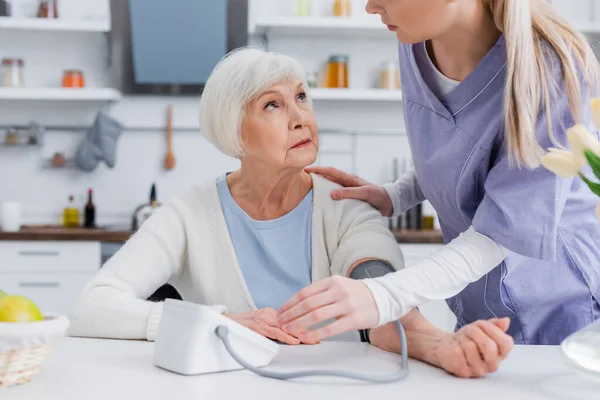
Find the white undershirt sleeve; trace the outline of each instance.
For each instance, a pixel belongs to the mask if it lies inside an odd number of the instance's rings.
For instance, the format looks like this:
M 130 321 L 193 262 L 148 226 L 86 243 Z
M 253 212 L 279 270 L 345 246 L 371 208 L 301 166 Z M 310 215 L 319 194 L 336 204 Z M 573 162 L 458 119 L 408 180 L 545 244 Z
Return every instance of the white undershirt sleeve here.
M 383 186 L 386 190 L 392 201 L 393 207 L 393 216 L 398 216 L 413 207 L 427 200 L 422 192 L 417 179 L 415 168 L 414 167 L 410 169 L 401 177 L 397 181 L 393 183 L 384 184 Z
M 469 284 L 478 280 L 497 266 L 505 259 L 509 251 L 496 243 L 488 237 L 477 232 L 471 227 L 450 243 L 432 255 L 412 266 L 376 279 L 371 279 L 363 281 L 369 288 L 376 302 L 379 313 L 379 326 L 398 319 L 405 315 L 412 309 L 432 300 L 447 299 L 459 293 Z

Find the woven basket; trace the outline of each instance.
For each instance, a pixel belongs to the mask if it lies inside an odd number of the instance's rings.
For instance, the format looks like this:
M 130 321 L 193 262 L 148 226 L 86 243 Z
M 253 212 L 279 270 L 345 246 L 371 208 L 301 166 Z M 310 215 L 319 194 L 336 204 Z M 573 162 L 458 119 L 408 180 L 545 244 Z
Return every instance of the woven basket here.
M 52 315 L 46 315 L 44 321 L 27 323 L 0 323 L 0 389 L 28 382 L 37 375 L 54 343 L 64 335 L 69 324 L 68 318 Z

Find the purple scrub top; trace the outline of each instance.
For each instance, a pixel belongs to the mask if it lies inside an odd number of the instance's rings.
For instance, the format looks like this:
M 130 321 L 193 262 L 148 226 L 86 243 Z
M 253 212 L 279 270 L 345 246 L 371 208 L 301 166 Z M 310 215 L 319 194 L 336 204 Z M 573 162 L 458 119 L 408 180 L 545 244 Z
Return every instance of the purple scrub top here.
M 534 170 L 510 166 L 503 139 L 503 100 L 507 60 L 505 39 L 503 35 L 476 68 L 455 90 L 439 100 L 430 89 L 420 71 L 426 69 L 427 57 L 423 43 L 399 46 L 404 112 L 409 142 L 421 191 L 438 212 L 440 223 L 446 242 L 450 242 L 471 226 L 511 251 L 511 255 L 501 264 L 480 280 L 469 285 L 459 294 L 446 302 L 457 317 L 457 328 L 480 319 L 511 317 L 510 333 L 518 344 L 558 344 L 568 335 L 600 318 L 600 224 L 595 215 L 595 208 L 599 200 L 580 179 L 562 179 L 541 167 Z M 552 71 L 549 75 L 559 94 L 554 99 L 550 114 L 555 137 L 563 146 L 567 144 L 565 130 L 575 124 L 569 109 L 558 59 L 553 55 L 548 55 L 548 64 Z M 541 107 L 536 136 L 543 149 L 553 147 L 547 130 L 546 109 Z M 586 126 L 595 133 L 589 110 L 589 96 L 583 99 Z

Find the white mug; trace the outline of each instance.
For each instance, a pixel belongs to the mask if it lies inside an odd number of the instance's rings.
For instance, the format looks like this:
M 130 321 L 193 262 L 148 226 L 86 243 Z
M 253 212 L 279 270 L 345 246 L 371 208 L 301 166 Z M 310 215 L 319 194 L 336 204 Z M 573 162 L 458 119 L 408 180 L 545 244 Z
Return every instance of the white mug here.
M 1 204 L 0 209 L 0 227 L 3 231 L 8 232 L 16 232 L 20 230 L 21 226 L 22 210 L 23 208 L 21 203 L 13 202 L 6 202 Z

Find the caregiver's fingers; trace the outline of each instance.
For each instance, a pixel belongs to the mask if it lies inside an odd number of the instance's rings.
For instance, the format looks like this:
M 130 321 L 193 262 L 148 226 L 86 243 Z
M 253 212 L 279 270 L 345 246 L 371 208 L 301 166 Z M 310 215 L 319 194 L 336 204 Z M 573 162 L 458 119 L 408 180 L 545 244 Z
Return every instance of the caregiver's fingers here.
M 318 311 L 322 307 L 331 304 L 336 301 L 335 293 L 329 289 L 307 298 L 290 309 L 281 316 L 287 321 L 293 321 L 290 326 L 297 326 L 300 322 L 307 320 L 299 318 Z M 280 318 L 279 323 L 284 323 Z
M 289 316 L 296 315 L 288 311 L 290 310 L 307 299 L 317 294 L 325 291 L 329 289 L 333 282 L 332 277 L 328 277 L 312 284 L 304 288 L 295 295 L 282 306 L 278 311 L 278 315 L 280 323 L 285 323 L 293 319 Z
M 353 187 L 365 185 L 369 183 L 356 175 L 349 174 L 338 169 L 330 167 L 309 167 L 305 169 L 306 172 L 313 173 L 323 176 L 327 179 L 339 184 L 345 187 Z
M 493 321 L 477 321 L 476 323 L 490 338 L 494 340 L 498 348 L 498 353 L 501 360 L 505 359 L 514 347 L 514 340 L 511 336 L 507 334 Z M 507 324 L 504 322 L 503 327 Z
M 349 199 L 353 199 L 360 200 L 366 202 L 370 202 L 371 198 L 373 194 L 373 188 L 368 186 L 361 186 L 359 187 L 350 187 L 336 190 L 332 192 L 332 198 L 335 200 Z
M 480 377 L 484 376 L 487 372 L 487 368 L 486 364 L 481 355 L 477 344 L 466 335 L 459 335 L 458 340 L 464 353 L 469 366 L 470 372 L 470 377 Z
M 352 318 L 348 317 L 343 317 L 321 328 L 306 332 L 300 336 L 301 341 L 308 340 L 322 340 L 332 336 L 335 336 L 351 330 L 360 329 L 356 327 Z
M 347 307 L 339 303 L 331 304 L 315 309 L 290 323 L 281 327 L 284 331 L 293 335 L 298 336 L 312 326 L 328 320 L 342 315 L 347 311 Z
M 475 343 L 478 348 L 481 355 L 486 362 L 492 364 L 496 363 L 500 361 L 499 350 L 497 343 L 484 332 L 477 324 L 471 324 L 464 327 L 463 333 L 470 339 Z

